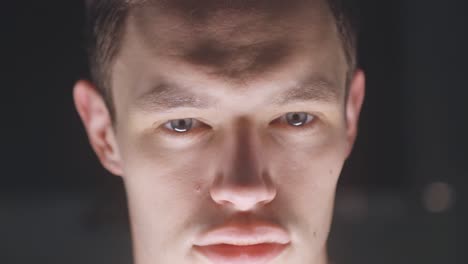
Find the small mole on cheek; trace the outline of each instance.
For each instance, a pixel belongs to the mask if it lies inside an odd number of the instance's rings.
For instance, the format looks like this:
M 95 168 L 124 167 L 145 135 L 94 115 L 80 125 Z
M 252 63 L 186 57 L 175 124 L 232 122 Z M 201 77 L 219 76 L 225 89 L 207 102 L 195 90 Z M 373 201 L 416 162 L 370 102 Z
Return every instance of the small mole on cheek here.
M 196 193 L 200 193 L 201 191 L 201 185 L 200 184 L 196 184 L 195 187 L 195 189 Z
M 334 174 L 333 173 L 333 170 L 332 169 L 329 171 L 330 175 Z
M 313 233 L 314 238 L 315 237 L 317 236 L 317 232 L 315 230 Z

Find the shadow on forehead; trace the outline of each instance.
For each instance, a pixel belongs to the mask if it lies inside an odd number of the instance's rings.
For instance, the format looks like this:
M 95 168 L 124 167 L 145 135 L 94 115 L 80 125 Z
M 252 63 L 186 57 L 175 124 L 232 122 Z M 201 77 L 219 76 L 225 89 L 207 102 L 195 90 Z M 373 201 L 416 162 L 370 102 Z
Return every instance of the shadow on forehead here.
M 183 56 L 183 60 L 188 63 L 204 67 L 208 67 L 208 73 L 217 76 L 226 77 L 232 79 L 245 79 L 266 71 L 282 64 L 287 58 L 290 51 L 289 47 L 286 41 L 279 41 L 260 43 L 252 43 L 251 45 L 239 46 L 227 46 L 216 40 L 206 40 L 197 44 Z
M 174 54 L 166 57 L 181 63 L 191 65 L 214 77 L 244 82 L 261 74 L 271 72 L 287 63 L 301 44 L 306 35 L 314 35 L 303 32 L 316 32 L 320 24 L 320 0 L 193 0 L 147 0 L 133 16 L 138 23 L 136 27 L 144 41 L 159 49 L 158 54 Z
M 189 16 L 197 22 L 202 22 L 206 21 L 214 14 L 221 12 L 248 13 L 256 13 L 267 14 L 275 17 L 280 14 L 284 14 L 296 10 L 299 5 L 304 0 L 167 0 L 161 1 L 162 5 L 166 7 L 168 11 L 177 13 L 183 16 Z
M 302 6 L 316 1 L 312 0 L 306 1 L 300 0 L 174 0 L 160 1 L 160 6 L 168 15 L 178 17 L 190 22 L 190 28 L 199 33 L 189 41 L 191 45 L 185 45 L 181 58 L 182 61 L 202 68 L 211 75 L 218 77 L 233 79 L 249 79 L 263 72 L 269 71 L 285 62 L 292 48 L 283 24 L 287 17 L 291 17 L 298 13 Z

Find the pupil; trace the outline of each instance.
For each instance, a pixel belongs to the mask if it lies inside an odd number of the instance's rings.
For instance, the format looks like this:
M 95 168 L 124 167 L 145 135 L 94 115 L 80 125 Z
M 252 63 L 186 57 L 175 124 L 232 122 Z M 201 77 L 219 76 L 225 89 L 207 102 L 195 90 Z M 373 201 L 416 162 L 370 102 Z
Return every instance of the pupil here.
M 191 121 L 186 119 L 179 119 L 181 120 L 177 120 L 173 121 L 171 125 L 174 130 L 178 132 L 186 132 L 188 131 L 190 126 L 191 126 Z
M 289 123 L 294 126 L 299 126 L 303 125 L 305 121 L 304 118 L 307 118 L 307 115 L 302 113 L 292 113 L 288 115 L 289 119 Z

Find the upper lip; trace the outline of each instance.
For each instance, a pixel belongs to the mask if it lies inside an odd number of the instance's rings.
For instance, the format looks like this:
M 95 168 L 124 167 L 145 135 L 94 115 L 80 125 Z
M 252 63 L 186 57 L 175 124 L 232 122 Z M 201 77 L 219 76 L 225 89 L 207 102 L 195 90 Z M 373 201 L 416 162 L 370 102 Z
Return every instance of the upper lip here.
M 266 221 L 258 220 L 253 221 L 248 221 L 236 222 L 232 221 L 222 226 L 213 229 L 203 234 L 194 244 L 197 246 L 206 246 L 220 244 L 226 244 L 239 246 L 243 246 L 267 243 L 288 244 L 290 240 L 289 234 L 282 228 L 275 224 Z

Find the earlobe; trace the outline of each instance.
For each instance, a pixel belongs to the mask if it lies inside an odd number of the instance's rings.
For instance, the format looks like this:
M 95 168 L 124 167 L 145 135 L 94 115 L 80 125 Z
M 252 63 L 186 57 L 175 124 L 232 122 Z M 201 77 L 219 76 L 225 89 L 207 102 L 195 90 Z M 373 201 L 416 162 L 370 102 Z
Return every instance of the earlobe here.
M 347 134 L 349 145 L 348 156 L 351 151 L 355 141 L 357 134 L 358 127 L 358 123 L 362 105 L 364 100 L 365 94 L 365 75 L 362 70 L 358 69 L 355 73 L 352 80 L 350 84 L 346 107 Z
M 91 145 L 103 166 L 112 173 L 118 175 L 122 175 L 121 161 L 110 115 L 102 97 L 97 91 L 94 85 L 87 81 L 81 80 L 76 83 L 73 93 L 75 106 L 84 125 Z

